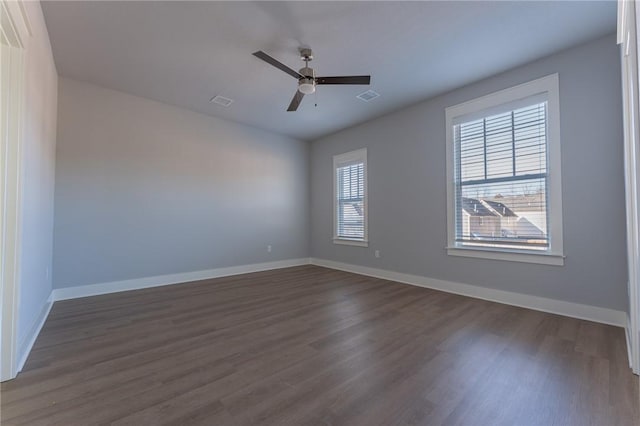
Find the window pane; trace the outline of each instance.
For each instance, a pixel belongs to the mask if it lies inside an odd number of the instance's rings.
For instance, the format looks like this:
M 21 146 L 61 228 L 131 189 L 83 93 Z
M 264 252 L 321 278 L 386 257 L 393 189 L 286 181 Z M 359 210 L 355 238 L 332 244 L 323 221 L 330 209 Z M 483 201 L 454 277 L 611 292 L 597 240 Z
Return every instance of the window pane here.
M 456 160 L 456 241 L 471 245 L 498 247 L 514 247 L 544 250 L 548 248 L 547 173 L 546 102 L 521 108 L 454 126 Z
M 545 178 L 528 180 L 463 186 L 458 204 L 458 241 L 466 241 L 481 245 L 496 245 L 523 246 L 545 249 L 548 245 L 547 222 L 547 203 Z

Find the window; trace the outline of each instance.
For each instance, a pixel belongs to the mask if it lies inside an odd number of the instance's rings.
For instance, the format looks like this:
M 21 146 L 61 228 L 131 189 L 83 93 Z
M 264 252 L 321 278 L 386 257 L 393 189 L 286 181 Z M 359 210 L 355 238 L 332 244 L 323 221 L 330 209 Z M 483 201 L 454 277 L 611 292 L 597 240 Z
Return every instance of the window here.
M 334 243 L 352 245 L 367 246 L 367 153 L 366 148 L 334 156 Z
M 455 255 L 562 265 L 562 221 L 559 125 L 558 76 L 556 74 L 446 109 L 447 131 L 448 222 L 448 254 Z

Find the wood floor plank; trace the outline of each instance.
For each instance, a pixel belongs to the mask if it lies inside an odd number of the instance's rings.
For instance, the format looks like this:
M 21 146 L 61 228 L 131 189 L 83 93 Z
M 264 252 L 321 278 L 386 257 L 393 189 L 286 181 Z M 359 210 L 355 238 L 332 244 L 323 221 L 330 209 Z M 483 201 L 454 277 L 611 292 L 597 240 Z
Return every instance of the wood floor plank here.
M 638 379 L 629 370 L 623 329 L 312 266 L 297 267 L 59 302 L 54 305 L 22 373 L 0 387 L 0 422 L 4 425 L 212 425 L 235 426 L 260 425 L 345 425 L 349 426 L 402 425 L 552 425 L 637 426 L 640 422 Z

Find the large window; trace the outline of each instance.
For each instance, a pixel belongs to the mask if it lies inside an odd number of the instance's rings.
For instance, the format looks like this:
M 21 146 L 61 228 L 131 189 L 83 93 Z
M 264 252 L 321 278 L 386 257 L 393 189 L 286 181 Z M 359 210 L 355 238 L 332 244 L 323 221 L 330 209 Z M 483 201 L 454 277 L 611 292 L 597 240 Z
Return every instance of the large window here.
M 334 156 L 334 243 L 367 246 L 367 175 L 366 148 Z
M 449 200 L 449 254 L 562 265 L 562 218 L 560 188 L 560 155 L 559 142 L 558 79 L 556 74 L 447 109 Z

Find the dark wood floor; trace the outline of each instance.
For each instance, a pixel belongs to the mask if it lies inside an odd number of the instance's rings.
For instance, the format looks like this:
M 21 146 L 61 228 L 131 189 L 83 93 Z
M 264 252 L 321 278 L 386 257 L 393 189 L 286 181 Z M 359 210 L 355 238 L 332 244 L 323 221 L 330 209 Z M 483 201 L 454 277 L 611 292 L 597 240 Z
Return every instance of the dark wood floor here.
M 93 424 L 144 425 L 174 424 L 233 425 L 536 425 L 639 425 L 638 380 L 629 370 L 623 329 L 311 266 L 273 271 L 61 302 L 55 304 L 22 373 L 15 380 L 1 384 L 1 425 L 88 425 Z

